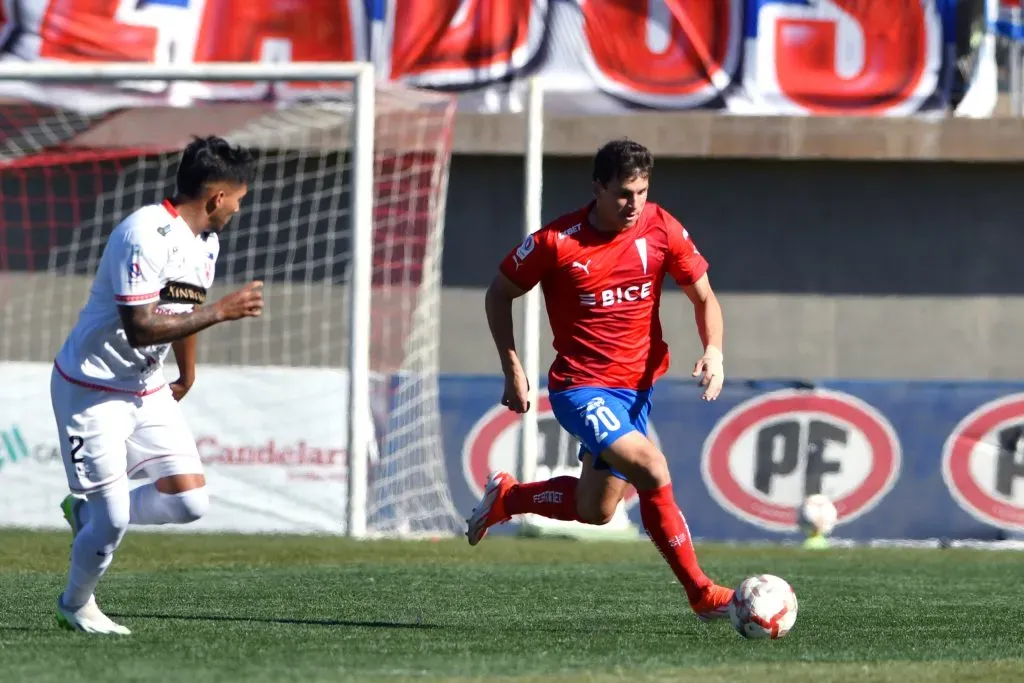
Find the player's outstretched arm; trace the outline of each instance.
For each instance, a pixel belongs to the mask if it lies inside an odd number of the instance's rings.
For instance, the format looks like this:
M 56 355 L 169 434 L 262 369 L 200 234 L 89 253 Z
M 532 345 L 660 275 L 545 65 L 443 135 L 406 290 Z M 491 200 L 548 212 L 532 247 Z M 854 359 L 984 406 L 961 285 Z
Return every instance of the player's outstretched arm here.
M 506 381 L 502 403 L 515 412 L 522 413 L 530 408 L 527 400 L 528 382 L 515 348 L 514 327 L 512 312 L 513 300 L 526 293 L 499 271 L 485 294 L 485 310 L 492 338 L 498 351 L 500 362 Z
M 720 393 L 724 382 L 724 357 L 722 352 L 724 335 L 724 315 L 706 273 L 693 284 L 682 287 L 694 306 L 695 321 L 705 352 L 695 365 L 693 372 L 693 377 L 701 377 L 701 385 L 706 387 L 703 397 L 706 400 L 715 400 Z
M 119 306 L 119 312 L 128 341 L 134 347 L 149 346 L 170 343 L 187 337 L 218 323 L 261 315 L 263 309 L 262 282 L 256 281 L 224 297 L 213 304 L 183 315 L 163 315 L 156 312 L 157 302 L 133 306 Z

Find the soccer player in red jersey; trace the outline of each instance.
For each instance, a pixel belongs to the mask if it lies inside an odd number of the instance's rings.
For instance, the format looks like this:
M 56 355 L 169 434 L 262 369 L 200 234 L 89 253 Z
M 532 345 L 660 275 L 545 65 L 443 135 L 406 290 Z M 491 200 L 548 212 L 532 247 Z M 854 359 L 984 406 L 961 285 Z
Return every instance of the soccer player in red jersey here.
M 595 156 L 593 172 L 594 200 L 586 207 L 558 218 L 529 237 L 504 259 L 486 295 L 486 314 L 506 378 L 502 403 L 517 413 L 526 412 L 528 383 L 515 349 L 511 302 L 540 283 L 558 353 L 547 380 L 551 407 L 561 426 L 580 440 L 581 477 L 562 476 L 539 482 L 520 483 L 508 472 L 493 473 L 468 523 L 468 542 L 476 546 L 490 527 L 525 513 L 598 525 L 608 523 L 631 483 L 638 490 L 642 524 L 684 588 L 691 608 L 702 621 L 725 616 L 734 590 L 714 584 L 700 569 L 685 520 L 675 501 L 666 456 L 646 437 L 653 385 L 669 366 L 669 354 L 658 315 L 664 274 L 671 274 L 693 303 L 698 331 L 705 350 L 692 373 L 701 379 L 704 400 L 716 400 L 723 385 L 723 315 L 707 276 L 708 265 L 681 224 L 660 206 L 646 200 L 654 158 L 644 146 L 624 139 L 607 143 Z

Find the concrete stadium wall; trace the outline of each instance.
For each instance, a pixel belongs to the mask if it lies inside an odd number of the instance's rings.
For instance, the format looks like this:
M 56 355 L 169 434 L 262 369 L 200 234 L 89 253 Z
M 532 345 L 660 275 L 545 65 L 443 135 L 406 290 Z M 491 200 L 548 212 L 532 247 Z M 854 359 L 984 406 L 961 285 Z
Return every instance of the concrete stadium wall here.
M 1017 207 L 1020 183 L 1015 166 L 1003 163 L 727 160 L 668 158 L 657 162 L 652 195 L 685 223 L 712 264 L 711 276 L 727 312 L 727 368 L 733 377 L 791 377 L 1007 379 L 1024 377 L 1024 272 L 1019 266 L 1024 244 Z M 493 373 L 498 370 L 482 312 L 482 294 L 501 256 L 520 240 L 522 208 L 522 159 L 514 156 L 456 154 L 452 165 L 443 274 L 441 370 L 456 373 Z M 203 348 L 206 362 L 328 362 L 345 357 L 342 306 L 325 304 L 317 309 L 282 312 L 261 322 L 213 330 Z M 57 307 L 16 263 L 0 276 L 0 357 L 39 361 L 51 357 L 86 290 L 85 280 L 72 279 L 58 286 L 62 296 Z M 578 156 L 549 158 L 544 169 L 544 215 L 547 220 L 586 201 L 589 196 L 589 159 Z M 670 286 L 662 308 L 666 333 L 676 355 L 672 373 L 685 376 L 698 351 L 689 303 Z M 271 302 L 344 300 L 344 288 L 319 289 L 313 297 L 297 292 L 295 283 L 290 290 L 268 286 Z M 0 226 L 0 239 L 17 251 L 28 238 L 13 233 L 15 219 L 9 215 Z M 307 320 L 332 318 L 329 336 Z M 543 364 L 550 362 L 550 340 L 545 327 Z
M 727 373 L 736 378 L 890 378 L 1008 379 L 1024 377 L 1024 297 L 859 296 L 723 292 L 721 298 L 726 314 Z M 201 334 L 200 362 L 263 365 L 339 365 L 347 356 L 344 288 L 311 288 L 270 283 L 266 288 L 268 311 L 263 319 L 219 326 Z M 88 290 L 88 277 L 67 277 L 40 283 L 38 278 L 20 273 L 0 276 L 3 303 L 0 307 L 0 360 L 49 361 L 73 322 Z M 483 315 L 483 288 L 446 287 L 442 297 L 440 366 L 445 373 L 495 374 L 499 369 Z M 700 351 L 688 300 L 680 293 L 668 292 L 661 307 L 665 333 L 674 354 L 670 376 L 686 376 Z M 553 359 L 550 334 L 544 322 L 541 344 L 544 369 Z M 38 306 L 42 302 L 61 301 L 56 310 Z M 322 303 L 312 307 L 296 308 L 299 301 Z M 213 294 L 226 293 L 225 282 Z
M 1021 181 L 1015 165 L 990 164 L 839 161 L 713 160 L 671 158 L 656 161 L 651 196 L 683 220 L 711 264 L 710 275 L 726 310 L 726 351 L 729 373 L 742 377 L 953 378 L 1019 378 L 1024 376 L 1024 236 L 1020 215 Z M 520 239 L 522 208 L 522 160 L 516 157 L 457 156 L 454 160 L 449 197 L 444 270 L 446 287 L 444 336 L 460 342 L 443 353 L 447 370 L 493 373 L 495 365 L 482 314 L 482 292 L 502 255 Z M 589 158 L 548 159 L 544 168 L 544 217 L 549 219 L 589 199 Z M 675 352 L 674 374 L 686 374 L 698 350 L 687 300 L 680 294 L 667 296 L 662 309 L 666 332 Z

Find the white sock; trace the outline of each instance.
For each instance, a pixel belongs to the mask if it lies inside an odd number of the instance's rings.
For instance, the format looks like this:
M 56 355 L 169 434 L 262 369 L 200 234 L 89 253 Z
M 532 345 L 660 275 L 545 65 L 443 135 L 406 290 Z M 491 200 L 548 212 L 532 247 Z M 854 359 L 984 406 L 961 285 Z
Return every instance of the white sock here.
M 78 518 L 80 529 L 84 528 L 88 523 L 90 518 L 89 503 L 87 499 L 82 504 L 78 512 Z
M 151 483 L 135 488 L 130 495 L 130 523 L 136 525 L 185 524 L 198 520 L 205 514 L 209 504 L 209 498 L 205 488 L 198 488 L 175 494 L 165 494 L 156 489 L 155 485 Z
M 123 479 L 103 490 L 88 495 L 88 521 L 76 536 L 72 547 L 70 572 L 66 589 L 63 595 L 63 604 L 73 611 L 86 604 L 93 595 L 98 582 L 113 560 L 113 555 L 128 528 L 130 503 L 127 479 Z

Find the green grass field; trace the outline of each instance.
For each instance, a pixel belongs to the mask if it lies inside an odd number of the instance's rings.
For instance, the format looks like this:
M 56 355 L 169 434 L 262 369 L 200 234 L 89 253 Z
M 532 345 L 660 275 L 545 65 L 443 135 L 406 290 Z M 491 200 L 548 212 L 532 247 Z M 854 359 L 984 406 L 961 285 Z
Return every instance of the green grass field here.
M 752 573 L 771 572 L 789 579 L 801 603 L 796 628 L 782 641 L 744 641 L 724 622 L 703 625 L 690 615 L 681 591 L 652 546 L 645 542 L 596 543 L 490 538 L 474 550 L 462 542 L 351 542 L 330 538 L 194 536 L 131 532 L 97 594 L 102 608 L 135 632 L 128 638 L 98 638 L 62 631 L 55 626 L 53 606 L 66 572 L 69 534 L 0 531 L 0 681 L 14 683 L 150 681 L 269 681 L 441 680 L 450 681 L 658 681 L 827 683 L 833 681 L 951 682 L 1024 680 L 1024 555 L 1011 552 L 873 549 L 809 552 L 794 548 L 700 546 L 699 553 L 707 573 L 731 585 Z

